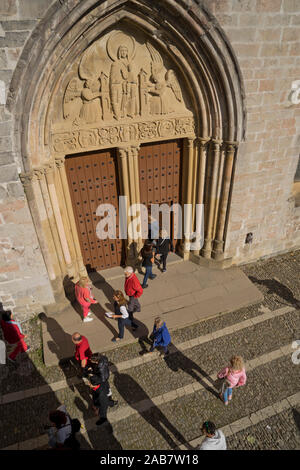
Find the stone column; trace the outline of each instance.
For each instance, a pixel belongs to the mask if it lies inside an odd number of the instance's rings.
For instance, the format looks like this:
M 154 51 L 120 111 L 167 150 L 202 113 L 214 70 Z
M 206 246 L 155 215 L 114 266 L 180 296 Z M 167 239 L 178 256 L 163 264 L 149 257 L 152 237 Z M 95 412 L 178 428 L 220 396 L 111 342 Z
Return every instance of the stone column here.
M 194 143 L 196 139 L 192 138 L 185 139 L 186 144 L 187 158 L 187 167 L 186 190 L 186 204 L 192 205 L 193 183 L 194 156 Z M 184 257 L 187 257 L 190 250 L 189 246 L 190 244 L 190 234 L 192 233 L 193 221 L 193 212 L 189 210 L 188 211 L 184 210 L 184 220 L 186 220 L 187 232 L 187 239 L 184 243 Z M 184 228 L 185 230 L 185 223 Z
M 225 142 L 225 158 L 223 178 L 223 184 L 221 197 L 219 207 L 218 219 L 217 223 L 216 234 L 214 242 L 214 248 L 212 254 L 213 258 L 217 260 L 222 260 L 224 257 L 224 245 L 225 227 L 226 219 L 228 211 L 228 206 L 232 175 L 234 159 L 235 149 L 237 146 L 237 142 Z
M 73 211 L 72 201 L 71 200 L 67 178 L 65 168 L 65 157 L 61 157 L 55 159 L 61 184 L 64 201 L 66 208 L 66 215 L 70 229 L 70 234 L 72 238 L 71 242 L 75 248 L 76 258 L 78 269 L 78 273 L 79 277 L 87 276 L 86 268 L 83 261 L 80 244 L 78 236 L 76 223 Z
M 209 140 L 208 138 L 197 138 L 198 150 L 198 160 L 197 177 L 195 174 L 195 178 L 198 183 L 196 197 L 196 204 L 204 204 L 204 198 L 205 178 L 206 172 L 207 148 L 207 144 Z M 196 250 L 195 254 L 199 254 L 200 250 Z
M 135 195 L 135 202 L 136 204 L 140 204 L 140 187 L 139 168 L 138 157 L 140 145 L 136 145 L 131 147 L 132 156 L 133 162 L 134 173 Z M 143 244 L 142 239 L 140 236 L 137 241 L 137 250 L 139 253 L 141 249 Z M 141 213 L 139 217 L 140 229 L 142 229 L 141 220 Z
M 130 205 L 132 204 L 131 199 L 131 195 L 129 183 L 129 175 L 128 160 L 128 156 L 131 149 L 121 147 L 116 150 L 118 150 L 118 158 L 119 166 L 118 164 L 119 172 L 119 177 L 122 189 L 123 195 L 127 197 L 127 206 L 126 210 L 127 214 L 127 226 L 132 221 L 128 214 L 128 210 Z M 132 264 L 134 259 L 133 249 L 133 240 L 129 235 L 127 229 L 127 233 L 126 258 L 126 264 Z
M 209 189 L 209 199 L 208 203 L 205 208 L 205 217 L 206 225 L 204 245 L 203 249 L 201 251 L 202 256 L 205 258 L 210 258 L 211 256 L 213 235 L 213 226 L 216 200 L 217 192 L 217 185 L 220 151 L 221 141 L 213 139 L 211 142 L 211 146 L 209 156 L 212 160 L 212 170 L 211 185 Z
M 53 255 L 55 252 L 53 249 L 53 242 L 49 226 L 47 213 L 46 212 L 38 180 L 38 175 L 33 171 L 30 173 L 20 174 L 20 179 L 23 185 L 25 194 L 27 198 L 28 203 L 31 214 L 36 227 L 36 233 L 41 249 L 41 251 L 49 277 L 50 281 L 54 282 L 57 277 L 61 275 L 60 267 L 58 263 L 53 262 Z
M 52 208 L 54 215 L 59 236 L 60 242 L 63 252 L 67 270 L 67 273 L 71 278 L 73 269 L 72 261 L 67 240 L 63 222 L 60 211 L 59 206 L 55 184 L 55 169 L 54 164 L 48 164 L 45 168 L 46 179 L 51 202 Z

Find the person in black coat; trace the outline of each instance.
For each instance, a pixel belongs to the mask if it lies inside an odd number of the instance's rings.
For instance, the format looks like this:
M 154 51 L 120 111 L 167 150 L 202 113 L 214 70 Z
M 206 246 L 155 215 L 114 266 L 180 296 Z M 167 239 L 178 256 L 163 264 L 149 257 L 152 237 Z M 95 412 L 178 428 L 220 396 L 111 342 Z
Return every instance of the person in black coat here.
M 156 244 L 156 254 L 160 254 L 159 267 L 163 264 L 163 267 L 162 272 L 166 272 L 166 264 L 167 258 L 169 251 L 174 251 L 172 240 L 168 237 L 166 230 L 161 230 L 160 232 L 160 236 L 157 241 Z
M 154 259 L 154 256 L 153 245 L 148 242 L 146 242 L 143 247 L 141 251 L 141 255 L 143 259 L 142 264 L 142 266 L 146 268 L 144 269 L 146 270 L 142 286 L 143 290 L 144 289 L 148 287 L 147 282 L 148 278 L 153 279 L 157 276 L 156 275 L 152 273 L 152 267 Z
M 97 375 L 92 375 L 89 379 L 89 385 L 91 389 L 93 404 L 93 408 L 95 412 L 96 412 L 100 419 L 96 423 L 96 425 L 100 425 L 108 422 L 107 417 L 107 411 L 108 407 L 114 406 L 114 405 L 108 396 L 109 391 L 109 387 L 107 382 L 101 384 L 101 378 Z

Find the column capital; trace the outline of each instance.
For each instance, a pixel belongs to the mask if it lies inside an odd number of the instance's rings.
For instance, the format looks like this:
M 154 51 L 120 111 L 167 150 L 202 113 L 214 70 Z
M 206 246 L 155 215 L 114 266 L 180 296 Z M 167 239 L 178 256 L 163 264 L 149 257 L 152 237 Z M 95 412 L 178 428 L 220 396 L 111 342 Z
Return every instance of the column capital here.
M 120 158 L 122 159 L 128 157 L 128 155 L 129 155 L 131 151 L 131 147 L 117 147 L 117 150 Z
M 65 156 L 61 156 L 59 157 L 55 157 L 55 164 L 57 168 L 62 168 L 65 164 Z

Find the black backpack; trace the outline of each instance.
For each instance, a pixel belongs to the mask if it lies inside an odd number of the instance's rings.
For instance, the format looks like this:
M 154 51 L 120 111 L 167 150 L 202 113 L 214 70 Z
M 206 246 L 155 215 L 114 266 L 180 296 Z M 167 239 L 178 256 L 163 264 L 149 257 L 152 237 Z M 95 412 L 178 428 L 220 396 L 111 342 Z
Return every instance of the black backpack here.
M 80 444 L 77 440 L 75 434 L 79 431 L 81 427 L 81 423 L 80 422 L 77 418 L 71 419 L 69 415 L 68 415 L 70 420 L 71 426 L 71 434 L 64 442 L 64 446 L 69 449 L 72 450 L 79 450 L 80 446 Z
M 96 373 L 100 378 L 101 383 L 102 383 L 106 382 L 109 378 L 109 373 L 110 375 L 109 368 L 109 363 L 108 359 L 105 355 L 101 355 L 100 358 L 96 367 Z

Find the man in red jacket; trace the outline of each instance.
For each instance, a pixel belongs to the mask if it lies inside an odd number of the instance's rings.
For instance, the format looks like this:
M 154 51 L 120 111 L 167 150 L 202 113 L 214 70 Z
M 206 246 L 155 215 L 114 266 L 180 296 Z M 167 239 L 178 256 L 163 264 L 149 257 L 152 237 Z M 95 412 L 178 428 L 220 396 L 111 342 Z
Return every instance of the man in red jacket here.
M 129 314 L 129 318 L 132 320 L 133 330 L 137 330 L 138 326 L 134 321 L 133 314 L 135 312 L 141 312 L 141 307 L 138 298 L 142 295 L 143 289 L 139 281 L 133 271 L 133 268 L 129 266 L 125 268 L 124 272 L 125 276 L 125 280 L 124 289 L 127 296 L 129 297 L 129 301 L 127 309 Z
M 72 335 L 72 341 L 75 345 L 75 359 L 80 363 L 83 373 L 87 373 L 92 361 L 91 362 L 92 353 L 87 338 L 82 335 L 79 335 L 81 334 L 77 332 Z
M 16 358 L 19 353 L 25 352 L 29 351 L 30 348 L 23 339 L 27 337 L 23 333 L 20 323 L 14 320 L 11 311 L 7 311 L 2 314 L 1 325 L 4 337 L 7 343 L 11 344 L 16 346 L 12 353 L 10 354 L 8 358 L 11 362 L 16 363 Z

